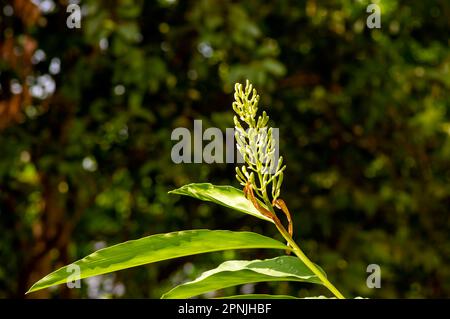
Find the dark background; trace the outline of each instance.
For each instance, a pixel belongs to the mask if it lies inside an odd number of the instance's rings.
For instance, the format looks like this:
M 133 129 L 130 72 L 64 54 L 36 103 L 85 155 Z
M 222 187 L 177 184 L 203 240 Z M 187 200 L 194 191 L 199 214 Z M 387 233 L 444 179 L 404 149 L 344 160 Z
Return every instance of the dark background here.
M 202 119 L 204 127 L 233 127 L 231 106 L 234 82 L 250 79 L 261 95 L 260 107 L 270 114 L 272 126 L 280 128 L 280 151 L 287 165 L 282 194 L 294 216 L 296 239 L 309 257 L 325 269 L 332 282 L 348 297 L 393 298 L 450 297 L 449 239 L 450 169 L 450 54 L 449 49 L 450 5 L 449 1 L 381 1 L 381 30 L 366 27 L 368 1 L 203 1 L 160 0 L 80 1 L 83 13 L 80 30 L 67 28 L 67 1 L 13 0 L 0 3 L 0 298 L 21 297 L 32 283 L 57 268 L 82 257 L 103 246 L 158 233 L 197 228 L 248 230 L 279 237 L 269 223 L 210 204 L 166 194 L 170 190 L 191 182 L 237 185 L 232 164 L 174 164 L 171 159 L 171 131 L 178 126 L 192 129 L 194 119 Z M 153 264 L 82 281 L 82 289 L 52 288 L 29 295 L 33 298 L 105 297 L 156 298 L 176 284 L 192 278 L 230 258 L 274 258 L 275 252 L 260 250 L 206 254 Z M 250 292 L 300 295 L 330 295 L 324 288 L 298 283 L 270 283 L 231 288 L 225 293 Z M 380 290 L 366 287 L 367 264 L 380 264 L 382 275 Z

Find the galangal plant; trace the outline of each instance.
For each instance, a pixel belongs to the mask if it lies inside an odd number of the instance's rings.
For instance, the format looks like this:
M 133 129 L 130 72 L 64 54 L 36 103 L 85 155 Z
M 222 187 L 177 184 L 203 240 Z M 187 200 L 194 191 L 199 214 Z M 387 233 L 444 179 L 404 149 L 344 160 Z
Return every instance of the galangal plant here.
M 236 176 L 243 189 L 242 191 L 231 186 L 218 186 L 207 183 L 197 183 L 186 185 L 169 193 L 189 196 L 205 201 L 209 201 L 261 219 L 273 224 L 286 241 L 287 244 L 257 233 L 225 230 L 188 230 L 154 235 L 129 241 L 99 250 L 74 263 L 54 271 L 37 282 L 29 289 L 28 293 L 73 280 L 71 269 L 79 268 L 79 279 L 86 278 L 159 261 L 191 255 L 225 250 L 258 248 L 277 249 L 286 253 L 278 257 L 264 260 L 227 260 L 214 269 L 205 272 L 195 280 L 177 286 L 164 294 L 161 298 L 188 298 L 224 288 L 244 284 L 271 281 L 295 281 L 323 285 L 337 298 L 345 298 L 328 279 L 324 271 L 307 257 L 293 238 L 293 225 L 290 213 L 286 204 L 280 197 L 284 169 L 283 158 L 275 156 L 276 142 L 271 128 L 267 128 L 269 118 L 265 111 L 257 118 L 259 96 L 248 80 L 246 85 L 236 84 L 233 106 L 234 111 L 235 135 L 239 151 L 244 160 L 244 165 L 236 168 Z M 296 298 L 291 296 L 260 295 L 255 294 L 231 296 L 226 298 Z M 287 220 L 287 230 L 276 213 L 281 213 Z

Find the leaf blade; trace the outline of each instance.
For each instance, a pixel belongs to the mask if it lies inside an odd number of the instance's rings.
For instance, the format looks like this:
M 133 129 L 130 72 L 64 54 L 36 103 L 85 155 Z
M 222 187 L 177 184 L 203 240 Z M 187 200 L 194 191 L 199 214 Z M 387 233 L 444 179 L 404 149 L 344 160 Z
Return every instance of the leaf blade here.
M 279 295 L 259 294 L 244 294 L 242 295 L 236 295 L 223 297 L 217 298 L 215 299 L 299 299 L 301 298 L 293 296 L 287 295 Z
M 273 223 L 273 221 L 259 212 L 250 201 L 246 199 L 242 191 L 231 186 L 223 185 L 214 185 L 210 183 L 192 183 L 168 192 L 171 194 L 183 195 L 206 201 L 213 202 L 218 204 L 253 216 Z M 261 202 L 260 205 L 266 207 Z
M 175 287 L 162 296 L 163 299 L 182 298 L 188 298 L 211 291 L 242 284 L 253 283 L 267 281 L 294 281 L 307 282 L 317 284 L 322 284 L 319 278 L 302 262 L 298 258 L 290 256 L 281 256 L 272 259 L 248 261 L 246 260 L 239 260 L 227 261 L 223 263 L 216 268 L 205 272 L 193 281 L 182 284 Z
M 54 271 L 37 282 L 28 290 L 28 293 L 66 282 L 67 278 L 73 273 L 68 269 L 73 269 L 73 264 L 80 267 L 80 279 L 138 266 L 154 262 L 202 253 L 234 249 L 264 248 L 281 249 L 286 249 L 286 245 L 274 239 L 258 234 L 250 232 L 236 232 L 224 230 L 207 230 L 190 230 L 154 235 L 135 240 L 132 240 L 99 250 L 71 264 Z

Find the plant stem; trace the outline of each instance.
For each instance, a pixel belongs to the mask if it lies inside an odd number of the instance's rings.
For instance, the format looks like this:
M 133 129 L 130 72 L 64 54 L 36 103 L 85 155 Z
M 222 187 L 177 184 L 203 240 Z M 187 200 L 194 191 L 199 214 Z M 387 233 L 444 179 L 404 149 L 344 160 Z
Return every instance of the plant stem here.
M 271 218 L 275 224 L 279 232 L 280 232 L 299 259 L 320 279 L 324 286 L 325 286 L 339 299 L 346 299 L 339 291 L 326 277 L 316 266 L 303 252 L 293 239 L 289 232 L 285 229 L 283 225 L 278 218 L 271 203 L 270 202 L 266 192 L 266 188 L 263 188 L 262 193 L 262 198 L 264 202 L 267 207 L 267 209 L 260 206 L 256 198 L 255 199 L 251 186 L 250 189 L 250 199 L 256 209 L 262 213 L 262 214 Z M 261 180 L 261 174 L 258 172 L 260 180 Z M 246 192 L 247 187 L 245 187 L 244 190 Z
M 331 292 L 339 299 L 346 299 L 340 292 L 326 277 L 316 266 L 303 252 L 283 226 L 283 225 L 276 223 L 276 227 L 286 240 L 292 248 L 292 249 L 299 259 L 314 273 Z

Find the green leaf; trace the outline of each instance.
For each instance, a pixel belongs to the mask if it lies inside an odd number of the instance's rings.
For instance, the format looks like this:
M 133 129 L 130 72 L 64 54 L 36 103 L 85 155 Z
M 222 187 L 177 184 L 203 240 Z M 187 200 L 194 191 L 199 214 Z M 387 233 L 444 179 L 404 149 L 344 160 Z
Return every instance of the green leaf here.
M 162 296 L 162 298 L 187 298 L 205 293 L 211 291 L 242 284 L 269 281 L 297 281 L 321 284 L 320 279 L 308 269 L 306 265 L 297 258 L 290 256 L 282 256 L 271 259 L 247 261 L 241 260 L 226 261 L 214 269 L 205 272 L 199 277 L 196 280 L 182 284 L 174 288 Z
M 301 298 L 288 295 L 279 295 L 259 294 L 246 294 L 242 295 L 236 295 L 217 298 L 214 299 L 336 299 L 335 297 L 331 297 L 331 298 L 323 296 L 307 297 L 305 297 Z M 354 299 L 358 299 L 360 298 L 356 298 Z
M 183 231 L 154 235 L 135 240 L 129 241 L 99 250 L 78 261 L 57 270 L 38 281 L 29 289 L 28 293 L 59 284 L 66 283 L 69 277 L 74 278 L 73 270 L 75 265 L 80 267 L 80 279 L 112 272 L 154 262 L 185 256 L 209 252 L 234 249 L 264 248 L 281 249 L 288 249 L 286 245 L 278 241 L 256 233 L 248 232 L 236 232 L 224 230 L 189 230 Z
M 218 186 L 208 183 L 193 183 L 191 184 L 185 185 L 178 189 L 170 191 L 171 194 L 185 195 L 205 201 L 209 201 L 239 211 L 273 223 L 271 219 L 261 214 L 253 205 L 250 201 L 246 199 L 242 191 L 230 186 Z M 261 202 L 260 205 L 266 207 Z
M 241 295 L 236 295 L 223 297 L 217 298 L 215 299 L 300 299 L 300 298 L 288 295 L 278 295 L 260 294 L 245 294 Z

